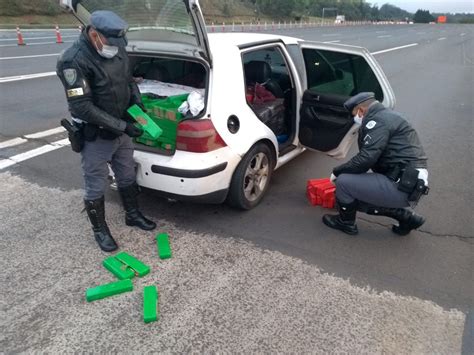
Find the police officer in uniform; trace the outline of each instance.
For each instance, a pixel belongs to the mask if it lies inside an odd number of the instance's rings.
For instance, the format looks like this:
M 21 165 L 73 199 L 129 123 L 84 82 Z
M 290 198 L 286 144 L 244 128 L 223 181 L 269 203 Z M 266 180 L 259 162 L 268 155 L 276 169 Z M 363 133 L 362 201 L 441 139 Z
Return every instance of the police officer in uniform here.
M 144 230 L 153 230 L 157 225 L 143 216 L 138 207 L 137 198 L 139 190 L 136 180 L 135 164 L 133 158 L 133 148 L 132 137 L 139 137 L 143 132 L 132 123 L 126 111 L 133 104 L 142 104 L 139 91 L 131 76 L 128 57 L 125 48 L 127 44 L 126 31 L 128 27 L 127 23 L 112 11 L 97 11 L 91 14 L 91 25 L 85 28 L 77 41 L 60 56 L 57 63 L 57 73 L 65 89 L 70 112 L 75 126 L 81 129 L 83 140 L 81 146 L 82 166 L 85 183 L 85 208 L 92 226 L 94 236 L 101 249 L 108 252 L 118 249 L 105 220 L 104 197 L 108 175 L 108 162 L 110 162 L 117 181 L 126 216 L 125 221 L 128 226 L 136 226 Z
M 355 222 L 357 210 L 368 214 L 386 216 L 397 220 L 399 224 L 392 227 L 392 231 L 399 235 L 406 235 L 412 230 L 420 227 L 426 221 L 423 217 L 416 214 L 408 207 L 412 204 L 416 204 L 422 195 L 427 193 L 428 178 L 427 163 L 427 158 L 416 132 L 410 124 L 398 113 L 386 108 L 375 99 L 374 93 L 364 92 L 351 97 L 343 106 L 354 116 L 354 121 L 360 125 L 358 139 L 359 153 L 346 163 L 334 168 L 330 179 L 336 183 L 336 198 L 339 215 L 323 215 L 323 221 L 327 226 L 344 232 L 351 235 L 358 234 L 358 229 Z

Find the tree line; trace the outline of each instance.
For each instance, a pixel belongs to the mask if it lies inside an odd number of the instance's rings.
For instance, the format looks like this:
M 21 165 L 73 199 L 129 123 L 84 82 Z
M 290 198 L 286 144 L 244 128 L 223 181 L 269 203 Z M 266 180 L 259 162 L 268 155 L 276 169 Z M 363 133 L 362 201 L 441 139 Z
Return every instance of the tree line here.
M 426 10 L 418 10 L 415 15 L 388 3 L 381 6 L 369 4 L 366 0 L 216 0 L 207 3 L 212 4 L 214 14 L 217 6 L 222 14 L 228 17 L 239 16 L 238 11 L 234 11 L 236 3 L 240 5 L 253 10 L 256 18 L 263 16 L 284 20 L 299 20 L 310 17 L 318 17 L 333 18 L 338 15 L 344 15 L 347 21 L 367 20 L 372 21 L 390 21 L 411 20 L 422 23 L 435 21 L 435 15 Z M 5 16 L 40 15 L 58 15 L 62 11 L 58 4 L 59 0 L 0 0 L 0 15 Z M 448 15 L 448 22 L 464 22 L 468 23 L 474 19 L 474 14 Z M 203 6 L 204 15 L 212 10 Z

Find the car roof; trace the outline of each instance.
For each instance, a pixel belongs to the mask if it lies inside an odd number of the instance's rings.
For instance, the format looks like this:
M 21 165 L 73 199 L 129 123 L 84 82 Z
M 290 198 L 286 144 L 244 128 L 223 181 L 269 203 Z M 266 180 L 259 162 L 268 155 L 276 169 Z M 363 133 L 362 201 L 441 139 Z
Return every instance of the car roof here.
M 262 42 L 271 41 L 282 41 L 286 44 L 297 44 L 300 39 L 293 37 L 274 35 L 268 34 L 246 33 L 209 33 L 208 36 L 211 48 L 214 47 L 214 48 L 231 47 L 255 44 Z

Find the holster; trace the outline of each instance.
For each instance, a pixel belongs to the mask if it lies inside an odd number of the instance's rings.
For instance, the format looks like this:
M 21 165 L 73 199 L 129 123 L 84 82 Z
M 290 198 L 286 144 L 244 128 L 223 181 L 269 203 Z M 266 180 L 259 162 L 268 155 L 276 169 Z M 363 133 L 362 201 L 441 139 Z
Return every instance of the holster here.
M 68 134 L 68 138 L 71 144 L 71 147 L 73 151 L 77 153 L 81 152 L 84 146 L 84 131 L 82 126 L 78 126 L 74 124 L 71 124 L 67 119 L 63 119 L 62 121 L 61 119 L 61 125 L 67 130 Z
M 424 180 L 418 178 L 420 172 L 415 168 L 408 166 L 398 169 L 398 179 L 394 179 L 397 183 L 397 189 L 408 194 L 408 201 L 413 202 L 418 202 L 423 195 L 427 195 L 429 192 L 429 187 L 425 185 Z
M 419 171 L 412 167 L 408 166 L 403 169 L 398 182 L 398 190 L 411 194 L 415 189 L 417 185 L 419 178 L 418 180 Z
M 418 202 L 423 195 L 428 195 L 429 191 L 429 187 L 425 185 L 425 184 L 424 180 L 420 179 L 418 179 L 414 190 L 410 193 L 408 197 L 408 201 L 413 202 Z

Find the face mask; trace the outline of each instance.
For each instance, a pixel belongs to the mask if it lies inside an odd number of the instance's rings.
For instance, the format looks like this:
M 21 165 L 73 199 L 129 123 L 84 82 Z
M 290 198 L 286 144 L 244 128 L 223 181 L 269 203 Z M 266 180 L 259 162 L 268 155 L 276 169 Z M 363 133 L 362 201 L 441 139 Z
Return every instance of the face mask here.
M 105 45 L 101 40 L 100 36 L 98 36 L 98 38 L 102 46 L 102 50 L 99 50 L 97 47 L 97 52 L 103 57 L 109 59 L 113 58 L 116 54 L 117 55 L 119 48 L 116 46 Z
M 357 125 L 361 125 L 362 123 L 363 117 L 359 116 L 359 113 L 357 113 L 355 117 L 354 115 L 354 121 Z

